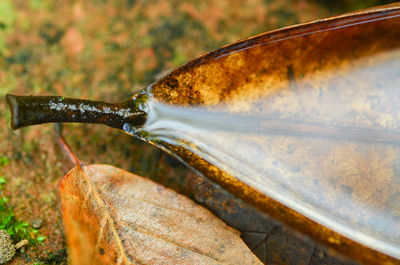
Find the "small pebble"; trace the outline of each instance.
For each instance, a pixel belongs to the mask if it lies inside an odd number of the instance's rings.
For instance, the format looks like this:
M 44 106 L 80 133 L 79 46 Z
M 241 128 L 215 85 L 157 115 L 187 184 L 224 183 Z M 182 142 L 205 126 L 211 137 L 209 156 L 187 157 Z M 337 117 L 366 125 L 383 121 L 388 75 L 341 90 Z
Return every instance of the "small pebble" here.
M 7 262 L 11 260 L 15 254 L 16 249 L 11 239 L 9 234 L 4 230 L 0 230 L 0 264 L 6 263 Z
M 26 251 L 25 247 L 20 247 L 22 248 L 19 248 L 20 253 L 25 253 L 25 249 Z
M 41 219 L 34 219 L 31 223 L 32 227 L 36 229 L 37 229 L 41 228 L 43 224 L 43 220 Z

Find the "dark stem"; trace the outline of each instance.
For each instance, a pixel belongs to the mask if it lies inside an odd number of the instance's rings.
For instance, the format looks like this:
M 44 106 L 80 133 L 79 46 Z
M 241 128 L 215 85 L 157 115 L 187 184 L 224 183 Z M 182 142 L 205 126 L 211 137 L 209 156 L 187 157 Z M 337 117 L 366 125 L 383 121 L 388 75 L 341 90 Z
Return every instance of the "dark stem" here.
M 14 130 L 26 126 L 54 122 L 93 123 L 104 124 L 114 128 L 123 129 L 124 124 L 128 123 L 132 127 L 140 127 L 145 123 L 147 115 L 144 111 L 140 109 L 138 102 L 132 99 L 121 103 L 114 104 L 97 101 L 93 101 L 67 98 L 56 96 L 18 96 L 7 94 L 6 99 L 11 109 L 12 114 L 11 125 Z

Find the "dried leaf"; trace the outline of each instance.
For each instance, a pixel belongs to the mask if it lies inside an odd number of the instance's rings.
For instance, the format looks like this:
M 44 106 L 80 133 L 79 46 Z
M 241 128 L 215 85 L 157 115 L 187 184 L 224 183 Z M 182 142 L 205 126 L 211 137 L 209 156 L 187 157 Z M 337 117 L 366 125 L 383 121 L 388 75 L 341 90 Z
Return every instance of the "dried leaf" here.
M 80 167 L 76 167 L 67 174 L 62 181 L 61 190 L 63 215 L 70 252 L 72 264 L 222 264 L 261 264 L 239 237 L 239 232 L 229 227 L 205 209 L 183 196 L 156 183 L 111 166 L 105 165 L 91 165 Z

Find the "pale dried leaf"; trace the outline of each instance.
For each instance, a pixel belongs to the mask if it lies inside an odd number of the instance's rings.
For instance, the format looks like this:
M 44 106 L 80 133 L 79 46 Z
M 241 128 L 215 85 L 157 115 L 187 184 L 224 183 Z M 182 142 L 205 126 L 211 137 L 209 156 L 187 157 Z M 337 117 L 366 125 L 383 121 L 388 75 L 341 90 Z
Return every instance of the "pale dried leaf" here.
M 62 182 L 61 191 L 64 221 L 72 264 L 227 264 L 262 264 L 258 260 L 240 239 L 239 232 L 229 227 L 207 210 L 181 195 L 149 180 L 108 165 L 91 165 L 75 168 L 66 175 Z

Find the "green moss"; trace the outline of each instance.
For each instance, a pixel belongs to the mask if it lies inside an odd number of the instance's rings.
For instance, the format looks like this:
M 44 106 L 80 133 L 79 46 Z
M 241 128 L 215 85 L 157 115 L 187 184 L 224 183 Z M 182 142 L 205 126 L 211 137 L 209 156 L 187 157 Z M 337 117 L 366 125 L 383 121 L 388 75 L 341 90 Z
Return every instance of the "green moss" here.
M 188 60 L 183 52 L 182 52 L 178 50 L 177 51 L 176 50 L 172 59 L 173 64 L 177 67 L 184 64 L 184 63 L 188 61 Z
M 289 10 L 285 8 L 280 8 L 271 13 L 271 15 L 274 17 L 278 18 L 279 23 L 276 25 L 278 28 L 283 27 L 289 24 L 296 24 L 300 22 L 297 15 L 293 10 Z
M 9 158 L 5 156 L 1 155 L 0 156 L 0 166 L 5 166 L 9 164 Z M 5 178 L 1 177 L 0 178 L 0 182 L 1 184 L 1 179 L 3 178 L 3 179 Z M 1 185 L 0 188 L 1 190 Z
M 28 49 L 22 49 L 20 50 L 14 54 L 13 53 L 10 57 L 6 58 L 7 63 L 12 64 L 27 64 L 32 57 L 32 51 Z
M 43 8 L 44 2 L 41 0 L 30 0 L 29 3 L 31 9 L 35 10 L 39 10 Z
M 0 190 L 4 189 L 3 188 L 3 185 L 7 182 L 5 178 L 4 177 L 0 177 Z
M 54 5 L 53 1 L 43 0 L 29 0 L 29 5 L 28 5 L 31 10 L 38 11 L 46 11 L 51 12 L 53 9 L 54 11 Z M 28 2 L 27 0 L 26 2 Z
M 13 31 L 13 26 L 17 16 L 17 14 L 13 4 L 12 1 L 8 0 L 3 0 L 1 1 L 0 2 L 0 27 L 1 29 L 6 31 L 11 32 Z
M 186 57 L 183 48 L 188 40 L 193 39 L 197 39 L 197 42 L 199 49 L 205 51 L 217 47 L 215 41 L 208 37 L 209 34 L 203 24 L 200 23 L 187 14 L 178 13 L 174 18 L 161 18 L 158 23 L 152 26 L 148 33 L 150 40 L 150 45 L 155 53 L 157 64 L 151 72 L 147 74 L 147 78 L 146 82 L 149 83 L 154 80 L 154 76 L 160 73 L 166 66 L 167 62 L 171 62 L 177 66 L 185 62 L 187 58 Z
M 5 53 L 7 48 L 5 39 L 7 35 L 13 33 L 14 30 L 14 26 L 17 15 L 16 11 L 12 2 L 13 1 L 7 0 L 4 0 L 0 1 L 0 56 L 4 54 Z
M 15 89 L 17 85 L 17 78 L 14 73 L 9 72 L 8 73 L 5 78 L 0 79 L 0 97 L 3 97 L 8 93 Z M 0 57 L 2 53 L 1 42 L 1 31 L 0 33 Z
M 27 239 L 31 245 L 36 245 L 44 241 L 47 238 L 41 235 L 40 235 L 38 230 L 33 228 L 26 222 L 20 220 L 16 218 L 12 207 L 8 203 L 8 198 L 4 196 L 2 190 L 7 181 L 4 177 L 0 177 L 0 230 L 6 230 L 11 237 L 14 243 L 18 242 L 24 239 Z
M 335 1 L 327 0 L 313 0 L 316 2 L 324 6 L 329 7 L 329 9 L 335 13 L 340 13 L 347 12 L 355 10 L 368 8 L 374 6 L 388 4 L 395 2 L 391 0 L 339 0 Z
M 46 22 L 40 26 L 39 31 L 39 36 L 49 45 L 53 45 L 58 43 L 61 39 L 64 33 L 63 29 L 60 28 L 55 24 L 51 22 Z

